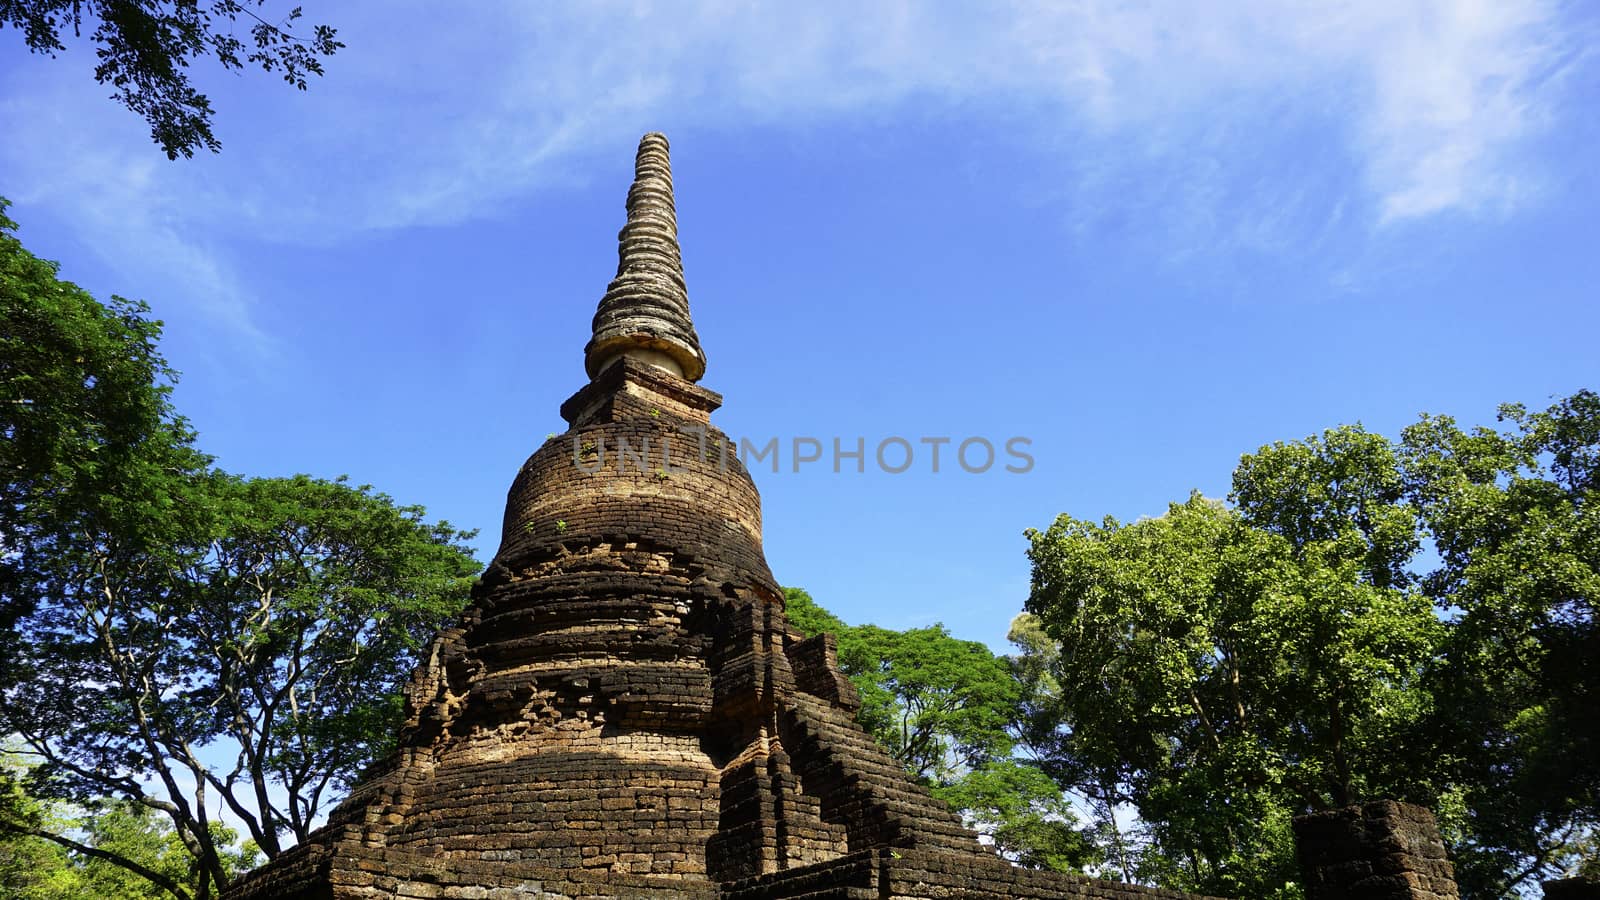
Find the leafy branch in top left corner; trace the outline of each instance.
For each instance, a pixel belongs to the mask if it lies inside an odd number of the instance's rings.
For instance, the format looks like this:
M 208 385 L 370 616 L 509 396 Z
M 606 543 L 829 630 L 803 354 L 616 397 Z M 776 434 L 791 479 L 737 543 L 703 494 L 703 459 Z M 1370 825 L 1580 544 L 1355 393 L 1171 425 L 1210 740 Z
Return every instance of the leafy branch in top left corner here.
M 195 149 L 219 150 L 221 146 L 212 129 L 213 110 L 209 98 L 192 85 L 187 71 L 193 61 L 210 55 L 227 70 L 242 71 L 247 65 L 280 74 L 286 83 L 305 91 L 310 75 L 323 75 L 323 59 L 343 47 L 331 26 L 317 25 L 304 32 L 294 29 L 303 12 L 298 5 L 274 21 L 257 13 L 267 0 L 212 0 L 208 3 L 176 0 L 5 0 L 0 3 L 0 29 L 9 26 L 21 32 L 29 51 L 54 57 L 67 49 L 63 33 L 79 39 L 87 31 L 98 61 L 94 73 L 97 82 L 114 88 L 111 98 L 146 119 L 153 139 L 170 159 L 193 156 Z M 248 41 L 237 36 L 234 26 L 243 20 L 248 26 Z

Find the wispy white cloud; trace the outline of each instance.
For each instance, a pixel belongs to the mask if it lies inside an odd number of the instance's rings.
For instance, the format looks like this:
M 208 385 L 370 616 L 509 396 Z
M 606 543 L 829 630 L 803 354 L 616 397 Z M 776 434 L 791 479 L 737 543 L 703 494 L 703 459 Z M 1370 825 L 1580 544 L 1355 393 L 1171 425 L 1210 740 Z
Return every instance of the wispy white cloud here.
M 185 206 L 183 192 L 171 190 L 169 164 L 144 141 L 138 126 L 116 118 L 111 129 L 97 127 L 98 115 L 76 115 L 85 89 L 54 66 L 29 81 L 30 90 L 0 102 L 0 121 L 9 121 L 21 137 L 0 151 L 6 176 L 0 190 L 20 205 L 47 207 L 73 226 L 79 241 L 92 248 L 127 285 L 161 284 L 178 286 L 178 290 L 164 299 L 183 304 L 195 318 L 230 336 L 235 344 L 262 358 L 274 352 L 273 342 L 254 321 L 252 296 Z
M 1551 89 L 1585 44 L 1556 32 L 1551 8 L 1543 5 L 1466 0 L 1419 13 L 1392 12 L 1396 21 L 1374 23 L 1369 34 L 1352 35 L 1370 48 L 1374 98 L 1359 123 L 1372 183 L 1381 196 L 1384 220 L 1414 218 L 1445 210 L 1515 205 L 1534 188 L 1538 171 L 1518 155 L 1519 142 L 1537 132 L 1554 113 Z
M 124 114 L 91 89 L 7 103 L 0 124 L 25 137 L 0 152 L 15 179 L 77 207 L 111 251 L 186 271 L 214 314 L 248 335 L 250 303 L 211 244 L 215 237 L 321 242 L 420 224 L 444 224 L 486 215 L 540 186 L 581 178 L 591 150 L 614 147 L 647 127 L 811 126 L 913 108 L 960 120 L 970 112 L 1011 111 L 1019 125 L 1011 140 L 1064 149 L 1061 180 L 1080 195 L 1166 216 L 1177 246 L 1226 222 L 1231 241 L 1268 253 L 1315 238 L 1333 222 L 1363 219 L 1372 227 L 1455 212 L 1504 212 L 1535 196 L 1542 171 L 1531 149 L 1542 130 L 1562 120 L 1562 74 L 1585 60 L 1568 8 L 1543 0 L 1354 0 L 1242 0 L 1212 4 L 1018 1 L 966 9 L 908 2 L 762 5 L 704 0 L 693 3 L 508 4 L 438 11 L 417 2 L 339 8 L 337 22 L 348 45 L 306 96 L 253 77 L 221 82 L 223 157 L 201 163 L 165 164 Z M 63 147 L 57 136 L 75 131 L 86 136 Z M 61 120 L 41 130 L 37 115 Z
M 1539 173 L 1525 153 L 1528 140 L 1558 114 L 1559 73 L 1577 58 L 1578 36 L 1564 33 L 1560 8 L 1543 0 L 1371 0 L 1334 6 L 1312 0 L 1240 0 L 1227 4 L 1018 2 L 957 15 L 950 6 L 903 3 L 763 6 L 707 0 L 699 3 L 519 5 L 486 18 L 440 23 L 449 35 L 413 29 L 419 15 L 395 14 L 348 29 L 355 61 L 336 107 L 338 124 L 301 130 L 281 150 L 300 159 L 330 139 L 341 157 L 364 167 L 303 212 L 346 228 L 385 228 L 469 217 L 513 194 L 571 174 L 561 168 L 594 146 L 614 144 L 650 122 L 732 127 L 751 122 L 808 125 L 829 117 L 863 116 L 912 102 L 960 116 L 964 106 L 1029 108 L 1031 141 L 1074 135 L 1147 166 L 1183 166 L 1196 144 L 1246 165 L 1271 165 L 1252 149 L 1287 123 L 1314 121 L 1352 170 L 1381 222 L 1513 206 L 1529 192 Z M 437 68 L 435 42 L 467 53 Z M 1225 166 L 1217 177 L 1254 177 Z M 408 65 L 377 65 L 374 56 Z
M 1540 0 L 1434 0 L 1332 4 L 1294 0 L 1246 0 L 1229 4 L 1124 5 L 1087 3 L 1024 13 L 1033 56 L 1023 55 L 1023 65 L 1052 57 L 1077 76 L 1062 86 L 1062 99 L 1113 139 L 1156 149 L 1170 160 L 1182 157 L 1178 147 L 1159 148 L 1159 141 L 1200 142 L 1198 149 L 1225 152 L 1260 170 L 1285 169 L 1286 182 L 1307 174 L 1278 160 L 1260 160 L 1253 150 L 1287 128 L 1313 121 L 1321 131 L 1318 139 L 1340 150 L 1382 223 L 1424 217 L 1437 213 L 1511 208 L 1530 194 L 1541 173 L 1527 150 L 1542 128 L 1561 115 L 1561 74 L 1580 62 L 1585 40 L 1576 24 L 1562 19 L 1560 6 Z M 1213 128 L 1231 119 L 1233 133 L 1218 142 Z

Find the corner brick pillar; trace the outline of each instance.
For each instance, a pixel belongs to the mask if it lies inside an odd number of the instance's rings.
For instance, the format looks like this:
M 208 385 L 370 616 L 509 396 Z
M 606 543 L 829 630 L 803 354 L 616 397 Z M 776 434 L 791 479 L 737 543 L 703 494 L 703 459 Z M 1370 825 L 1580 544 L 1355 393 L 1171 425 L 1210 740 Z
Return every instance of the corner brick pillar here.
M 1448 860 L 1433 814 L 1425 807 L 1392 801 L 1378 801 L 1297 817 L 1293 823 L 1299 861 L 1308 900 L 1456 900 L 1459 896 L 1452 865 Z

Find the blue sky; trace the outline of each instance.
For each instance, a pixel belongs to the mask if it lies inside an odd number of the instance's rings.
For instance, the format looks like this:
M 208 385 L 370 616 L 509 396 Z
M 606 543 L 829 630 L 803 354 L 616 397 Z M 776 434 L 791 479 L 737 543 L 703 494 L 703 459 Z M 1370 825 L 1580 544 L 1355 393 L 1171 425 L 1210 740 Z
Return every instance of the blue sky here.
M 906 627 L 937 622 L 998 647 L 1028 591 L 1023 532 L 1065 513 L 1086 517 L 1155 515 L 1193 489 L 1222 496 L 1241 452 L 1352 421 L 1392 435 L 1424 410 L 1489 424 L 1499 402 L 1538 404 L 1596 383 L 1600 220 L 1594 151 L 1600 83 L 1592 5 L 1518 0 L 1320 3 L 746 4 L 688 1 L 669 4 L 322 4 L 307 11 L 348 43 L 304 94 L 264 77 L 195 70 L 216 105 L 222 155 L 168 163 L 138 118 L 107 101 L 82 44 L 55 59 L 28 56 L 15 32 L 0 33 L 0 184 L 27 245 L 94 293 L 146 298 L 168 326 L 163 349 L 183 375 L 176 399 L 222 467 L 245 474 L 347 474 L 481 533 L 479 558 L 493 555 L 506 488 L 521 461 L 561 424 L 556 407 L 584 382 L 581 353 L 594 307 L 612 274 L 635 141 L 647 129 L 669 134 L 691 304 L 710 365 L 703 384 L 726 395 L 719 426 L 752 439 L 1031 438 L 1031 473 L 906 472 L 758 471 L 772 569 L 850 621 Z

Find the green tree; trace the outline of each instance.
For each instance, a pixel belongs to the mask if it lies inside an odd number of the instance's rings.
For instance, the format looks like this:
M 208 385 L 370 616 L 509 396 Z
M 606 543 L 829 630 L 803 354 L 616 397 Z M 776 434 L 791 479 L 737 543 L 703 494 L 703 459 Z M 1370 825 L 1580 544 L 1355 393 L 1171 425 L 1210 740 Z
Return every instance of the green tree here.
M 330 26 L 318 25 L 301 34 L 293 30 L 302 13 L 298 6 L 274 22 L 255 12 L 266 5 L 266 0 L 208 0 L 202 3 L 165 0 L 0 0 L 0 29 L 9 25 L 21 32 L 29 51 L 53 56 L 68 49 L 62 39 L 67 28 L 75 38 L 87 31 L 97 59 L 95 81 L 115 88 L 111 98 L 148 121 L 153 139 L 170 158 L 191 157 L 196 149 L 220 150 L 220 141 L 212 134 L 212 103 L 189 82 L 189 64 L 210 56 L 225 69 L 240 72 L 249 67 L 277 73 L 290 85 L 305 91 L 308 76 L 323 74 L 322 59 L 343 47 Z M 246 24 L 249 38 L 241 39 L 238 24 Z
M 145 304 L 115 297 L 104 306 L 75 284 L 57 279 L 57 264 L 32 256 L 14 235 L 16 224 L 3 214 L 8 204 L 0 198 L 0 627 L 8 627 L 56 589 L 49 576 L 53 554 L 82 535 L 106 530 L 135 535 L 173 502 L 161 482 L 176 483 L 205 468 L 208 460 L 192 448 L 187 424 L 173 414 L 169 399 L 174 375 L 156 348 L 161 324 L 148 318 Z M 12 645 L 0 649 L 0 685 L 7 683 Z
M 802 588 L 784 587 L 786 617 L 791 625 L 807 637 L 813 637 L 822 633 L 831 633 L 838 637 L 852 628 L 832 613 L 820 606 L 808 592 Z
M 76 825 L 85 834 L 87 848 L 110 854 L 110 858 L 81 854 L 75 865 L 85 895 L 126 900 L 162 900 L 171 892 L 152 883 L 148 877 L 109 860 L 133 861 L 183 887 L 191 896 L 201 893 L 200 880 L 206 876 L 174 830 L 157 813 L 138 805 L 114 801 L 97 801 L 88 805 Z M 210 824 L 212 842 L 218 847 L 222 865 L 230 878 L 249 870 L 260 861 L 253 844 L 240 845 L 237 832 L 215 821 Z
M 78 801 L 109 794 L 165 814 L 216 889 L 230 877 L 206 810 L 208 795 L 218 797 L 269 858 L 284 850 L 283 832 L 303 840 L 328 797 L 384 751 L 401 715 L 397 687 L 432 634 L 461 611 L 476 564 L 447 523 L 427 524 L 419 507 L 400 507 L 369 488 L 307 478 L 237 480 L 214 472 L 207 480 L 205 532 L 159 558 L 121 554 L 114 534 L 56 556 L 61 590 L 16 626 L 28 679 L 0 701 L 0 724 L 42 762 L 29 787 L 40 795 Z M 232 764 L 214 768 L 201 748 L 220 745 L 236 751 Z M 153 777 L 164 790 L 148 791 L 140 779 Z
M 790 588 L 786 593 L 790 622 L 808 636 L 827 629 L 837 636 L 839 665 L 856 687 L 863 703 L 857 719 L 916 777 L 933 784 L 958 771 L 1009 755 L 1013 742 L 1008 730 L 1019 691 L 1006 663 L 980 642 L 957 640 L 941 625 L 899 632 L 870 625 L 849 627 L 820 607 L 802 590 Z
M 178 895 L 196 895 L 201 874 L 196 861 L 163 818 L 147 809 L 123 802 L 98 799 L 82 806 L 40 800 L 27 794 L 17 776 L 27 768 L 11 761 L 0 779 L 0 871 L 0 884 L 5 896 L 26 900 L 76 900 L 85 896 L 122 900 L 151 900 Z M 259 855 L 251 843 L 239 844 L 237 832 L 213 822 L 212 831 L 230 875 L 246 871 L 257 863 Z
M 194 895 L 202 898 L 226 885 L 232 870 L 209 811 L 217 798 L 269 858 L 283 851 L 285 833 L 302 840 L 327 799 L 385 749 L 400 715 L 399 684 L 432 634 L 463 608 L 476 563 L 462 542 L 471 536 L 367 487 L 306 477 L 247 479 L 220 473 L 193 446 L 193 435 L 167 401 L 171 375 L 154 346 L 160 328 L 131 303 L 106 310 L 6 235 L 0 257 L 7 342 L 0 419 L 6 442 L 4 608 L 8 611 L 7 688 L 0 692 L 0 734 L 14 735 L 25 758 L 40 763 L 27 775 L 28 792 L 42 801 L 86 805 L 113 799 L 163 816 L 200 873 Z M 40 825 L 29 832 L 78 853 L 87 853 L 69 834 Z M 222 748 L 235 755 L 230 765 L 212 766 Z
M 1157 851 L 1141 859 L 1141 872 L 1175 886 L 1239 897 L 1292 892 L 1295 875 L 1288 829 L 1290 813 L 1341 804 L 1373 792 L 1393 796 L 1398 789 L 1384 760 L 1398 734 L 1427 706 L 1414 674 L 1438 641 L 1438 626 L 1425 599 L 1404 590 L 1374 585 L 1361 577 L 1362 555 L 1309 544 L 1302 549 L 1214 500 L 1195 495 L 1161 517 L 1128 524 L 1059 518 L 1047 532 L 1029 532 L 1034 586 L 1027 606 L 1059 646 L 1054 675 L 1061 691 L 1061 766 L 1094 785 L 1111 785 L 1136 806 Z
M 1020 689 L 1013 730 L 1023 753 L 1032 765 L 1048 775 L 1061 790 L 1079 797 L 1091 816 L 1087 835 L 1101 864 L 1096 874 L 1129 882 L 1136 881 L 1141 848 L 1137 831 L 1131 832 L 1118 821 L 1119 810 L 1126 812 L 1131 801 L 1125 790 L 1125 780 L 1117 767 L 1094 768 L 1068 751 L 1071 734 L 1063 729 L 1066 698 L 1057 679 L 1060 645 L 1046 633 L 1038 616 L 1023 611 L 1013 619 L 1007 638 L 1019 651 L 1008 658 Z
M 857 720 L 916 778 L 962 813 L 971 827 L 989 838 L 996 852 L 1024 866 L 1077 872 L 1098 859 L 1097 849 L 1080 832 L 1069 800 L 1050 777 L 1027 760 L 1016 758 L 1014 730 L 1022 689 L 1007 658 L 997 656 L 982 643 L 956 639 L 941 625 L 903 631 L 847 624 L 816 603 L 804 589 L 786 588 L 788 620 L 806 636 L 828 631 L 837 637 L 840 667 L 854 684 L 863 702 Z
M 80 873 L 74 866 L 67 847 L 60 843 L 37 836 L 34 831 L 46 828 L 53 834 L 70 824 L 24 791 L 17 777 L 23 769 L 11 761 L 0 758 L 0 895 L 21 900 L 58 900 L 85 895 Z
M 1600 457 L 1600 398 L 1585 390 L 1537 414 L 1512 405 L 1501 412 L 1510 429 L 1463 431 L 1447 418 L 1425 417 L 1397 443 L 1348 425 L 1301 441 L 1272 444 L 1243 458 L 1234 475 L 1232 506 L 1194 496 L 1159 518 L 1128 524 L 1059 518 L 1047 533 L 1030 532 L 1034 582 L 1029 607 L 1055 647 L 1027 638 L 1028 677 L 1042 685 L 1022 736 L 1058 782 L 1095 785 L 1109 801 L 1135 804 L 1150 844 L 1133 852 L 1144 879 L 1243 897 L 1293 890 L 1289 821 L 1294 813 L 1383 796 L 1423 803 L 1438 811 L 1465 897 L 1509 897 L 1540 878 L 1590 865 L 1596 824 L 1596 593 L 1600 588 L 1600 526 L 1594 514 Z
M 1100 861 L 1101 854 L 1094 841 L 1079 827 L 1071 801 L 1054 780 L 1040 768 L 1022 759 L 995 759 L 933 788 L 933 793 L 964 814 L 970 826 L 989 839 L 996 853 L 1024 867 L 1066 872 L 1081 872 Z
M 1243 523 L 1286 540 L 1309 607 L 1304 616 L 1285 625 L 1304 634 L 1322 654 L 1317 670 L 1327 681 L 1314 695 L 1295 699 L 1301 714 L 1321 723 L 1331 769 L 1330 789 L 1324 801 L 1309 807 L 1341 806 L 1378 795 L 1431 804 L 1438 791 L 1440 774 L 1418 728 L 1431 715 L 1434 696 L 1418 677 L 1440 649 L 1445 633 L 1435 614 L 1436 606 L 1412 570 L 1424 536 L 1416 504 L 1407 491 L 1398 448 L 1386 438 L 1355 426 L 1341 426 L 1301 441 L 1274 443 L 1242 458 L 1233 478 L 1233 496 Z
M 1600 819 L 1600 715 L 1600 639 L 1594 617 L 1600 588 L 1600 396 L 1582 390 L 1538 413 L 1513 404 L 1500 411 L 1510 428 L 1461 430 L 1449 417 L 1426 417 L 1403 433 L 1409 487 L 1436 542 L 1440 564 L 1424 581 L 1451 622 L 1446 650 L 1430 673 L 1439 708 L 1426 729 L 1451 764 L 1458 791 L 1453 849 L 1464 891 L 1498 897 L 1533 879 L 1600 865 L 1593 848 Z

